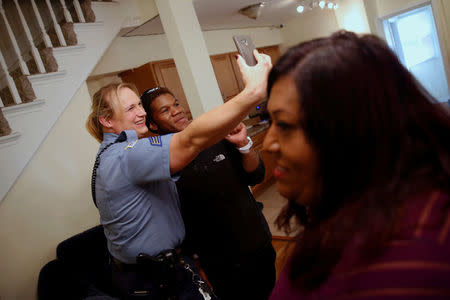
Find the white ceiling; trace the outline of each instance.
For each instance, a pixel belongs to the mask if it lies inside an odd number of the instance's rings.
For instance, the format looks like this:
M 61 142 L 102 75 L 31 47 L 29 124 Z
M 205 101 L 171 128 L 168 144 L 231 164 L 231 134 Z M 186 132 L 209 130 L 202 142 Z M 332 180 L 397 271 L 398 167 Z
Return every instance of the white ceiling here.
M 280 25 L 285 23 L 289 20 L 299 15 L 295 9 L 303 0 L 193 0 L 194 7 L 196 11 L 202 31 L 212 30 L 273 26 L 280 27 Z M 163 34 L 164 30 L 159 16 L 156 17 L 135 28 L 131 28 L 125 32 L 122 36 L 137 36 L 157 34 Z M 261 8 L 260 16 L 255 20 L 238 13 L 239 9 L 260 2 L 265 2 L 265 6 Z

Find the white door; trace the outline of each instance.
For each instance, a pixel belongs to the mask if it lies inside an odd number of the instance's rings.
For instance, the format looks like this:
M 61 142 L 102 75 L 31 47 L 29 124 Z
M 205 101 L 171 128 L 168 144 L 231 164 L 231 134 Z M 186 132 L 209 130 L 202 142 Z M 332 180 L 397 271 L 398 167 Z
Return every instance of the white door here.
M 404 13 L 398 14 L 383 21 L 383 26 L 386 38 L 389 45 L 395 52 L 403 64 L 417 79 L 428 91 L 432 95 L 440 102 L 446 102 L 450 100 L 449 90 L 441 53 L 431 6 L 428 5 L 423 7 L 417 8 Z

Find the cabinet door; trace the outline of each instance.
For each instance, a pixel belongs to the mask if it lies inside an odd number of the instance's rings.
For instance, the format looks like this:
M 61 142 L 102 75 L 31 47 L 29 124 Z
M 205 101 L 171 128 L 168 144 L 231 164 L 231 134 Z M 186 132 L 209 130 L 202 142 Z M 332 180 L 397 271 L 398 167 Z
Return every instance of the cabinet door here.
M 153 69 L 156 76 L 157 81 L 160 86 L 168 88 L 175 96 L 179 101 L 181 105 L 185 108 L 188 119 L 192 120 L 192 116 L 180 79 L 175 64 L 173 60 L 165 60 L 161 61 L 152 63 Z
M 238 53 L 239 52 L 235 52 L 229 54 L 232 64 L 233 70 L 235 74 L 237 82 L 238 82 L 239 90 L 240 91 L 242 91 L 244 89 L 244 85 L 245 86 L 240 72 L 239 67 L 237 63 L 236 56 Z
M 215 74 L 222 96 L 224 102 L 229 100 L 240 92 L 239 84 L 238 83 L 229 54 L 223 54 L 219 55 L 211 56 L 211 60 L 212 64 Z
M 156 87 L 157 84 L 150 62 L 139 67 L 119 73 L 119 75 L 123 82 L 131 83 L 135 84 L 140 94 L 141 94 L 145 91 L 150 88 Z
M 238 83 L 239 91 L 242 91 L 244 87 L 244 83 L 237 63 L 235 57 L 238 53 L 239 52 L 233 52 L 235 53 L 230 53 L 228 54 L 232 64 L 233 70 L 235 74 L 236 79 Z M 268 55 L 271 57 L 272 63 L 273 64 L 279 59 L 280 55 L 280 53 L 278 45 L 274 46 L 271 46 L 257 49 L 259 50 L 258 51 Z
M 280 57 L 280 53 L 279 48 L 276 44 L 276 46 L 272 46 L 261 48 L 260 47 L 259 51 L 270 56 L 272 61 L 272 64 L 275 64 L 278 60 Z

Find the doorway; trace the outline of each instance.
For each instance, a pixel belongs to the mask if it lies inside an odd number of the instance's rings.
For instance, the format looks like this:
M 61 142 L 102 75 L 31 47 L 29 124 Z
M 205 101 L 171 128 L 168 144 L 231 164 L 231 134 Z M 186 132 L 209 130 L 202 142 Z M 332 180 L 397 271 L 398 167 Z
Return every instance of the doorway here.
M 450 99 L 449 89 L 434 20 L 431 5 L 428 5 L 417 8 L 395 15 L 383 20 L 382 23 L 387 43 L 396 54 L 401 62 L 416 78 L 432 96 L 440 102 L 448 102 Z

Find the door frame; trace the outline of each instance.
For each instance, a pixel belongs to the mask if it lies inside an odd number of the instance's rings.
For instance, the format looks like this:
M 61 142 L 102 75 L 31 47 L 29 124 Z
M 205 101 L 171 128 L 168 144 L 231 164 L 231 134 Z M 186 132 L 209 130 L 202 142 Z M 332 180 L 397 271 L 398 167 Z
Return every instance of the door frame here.
M 387 14 L 376 17 L 375 23 L 378 35 L 384 39 L 387 43 L 387 40 L 384 31 L 383 22 L 388 19 L 397 15 L 405 13 L 412 10 L 430 5 L 436 29 L 436 31 L 439 43 L 439 50 L 440 50 L 447 82 L 448 86 L 450 90 L 450 64 L 449 60 L 450 50 L 450 37 L 447 47 L 447 41 L 445 37 L 450 33 L 446 29 L 446 25 L 445 21 L 441 16 L 439 9 L 442 10 L 440 0 L 426 0 L 420 2 L 405 6 L 406 7 L 396 10 L 392 11 Z M 446 100 L 450 102 L 450 99 Z

